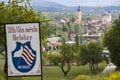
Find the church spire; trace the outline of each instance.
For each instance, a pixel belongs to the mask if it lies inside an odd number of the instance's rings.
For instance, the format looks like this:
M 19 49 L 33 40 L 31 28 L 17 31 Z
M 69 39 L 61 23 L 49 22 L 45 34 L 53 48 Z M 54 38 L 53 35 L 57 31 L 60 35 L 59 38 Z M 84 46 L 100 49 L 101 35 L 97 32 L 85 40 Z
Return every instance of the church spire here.
M 80 6 L 78 6 L 78 12 L 81 11 L 80 8 Z
M 78 9 L 76 10 L 78 10 L 76 18 L 76 22 L 79 23 L 82 21 L 82 11 L 80 10 L 80 6 L 78 6 Z

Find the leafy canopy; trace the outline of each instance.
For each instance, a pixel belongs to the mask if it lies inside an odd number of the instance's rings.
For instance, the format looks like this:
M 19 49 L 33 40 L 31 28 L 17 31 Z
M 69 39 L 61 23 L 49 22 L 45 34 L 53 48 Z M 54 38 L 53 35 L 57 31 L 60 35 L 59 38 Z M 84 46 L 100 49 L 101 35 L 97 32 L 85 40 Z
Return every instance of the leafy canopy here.
M 104 40 L 105 44 L 110 52 L 110 57 L 112 61 L 116 66 L 120 68 L 120 16 L 119 14 L 119 18 L 115 20 L 114 25 L 111 27 L 109 29 L 105 35 Z

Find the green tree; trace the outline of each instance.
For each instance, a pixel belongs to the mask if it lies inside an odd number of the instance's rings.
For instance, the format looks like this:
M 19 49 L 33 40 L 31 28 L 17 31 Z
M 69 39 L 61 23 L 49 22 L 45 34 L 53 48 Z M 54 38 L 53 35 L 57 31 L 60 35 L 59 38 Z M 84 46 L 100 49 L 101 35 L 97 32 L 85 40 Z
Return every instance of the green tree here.
M 74 29 L 75 27 L 75 32 L 78 34 L 82 34 L 82 25 L 80 24 L 75 24 Z
M 76 56 L 77 64 L 77 66 L 79 62 L 79 58 L 80 48 L 80 39 L 78 34 L 76 34 L 75 41 L 76 42 L 73 48 L 74 51 Z
M 0 38 L 2 38 L 0 41 L 2 42 L 0 43 L 4 45 L 6 43 L 4 43 L 5 41 L 4 36 L 5 38 L 4 29 L 4 24 L 7 23 L 16 23 L 20 22 L 18 23 L 23 22 L 40 22 L 41 24 L 42 41 L 44 41 L 46 37 L 44 36 L 47 36 L 43 33 L 46 33 L 46 28 L 45 26 L 47 25 L 45 25 L 48 20 L 49 19 L 45 16 L 44 15 L 44 19 L 42 15 L 44 14 L 39 14 L 33 10 L 25 8 L 25 7 L 17 5 L 21 3 L 22 2 L 15 2 L 18 0 L 9 0 L 9 4 L 7 5 L 3 3 L 5 2 L 0 3 L 0 15 L 1 13 L 0 18 L 0 34 L 1 32 Z M 24 0 L 19 0 L 23 2 L 24 1 L 26 1 Z M 28 2 L 29 1 L 31 0 L 26 0 Z
M 5 43 L 5 36 L 4 38 L 5 34 L 2 33 L 4 33 L 4 29 L 3 26 L 0 26 L 0 50 L 4 47 Z
M 69 44 L 65 44 L 60 47 L 60 52 L 61 58 L 59 59 L 61 59 L 59 63 L 59 66 L 64 74 L 64 76 L 68 76 L 67 75 L 71 68 L 70 62 L 72 61 L 74 55 L 73 54 L 73 46 Z
M 68 33 L 66 32 L 62 32 L 61 36 L 61 40 L 60 40 L 64 45 L 68 39 Z
M 50 21 L 46 24 L 47 28 L 46 31 L 47 37 L 51 37 L 51 35 L 57 36 L 60 35 L 61 27 L 61 25 L 52 21 Z
M 80 43 L 82 43 L 82 32 L 83 34 L 82 25 L 80 24 L 75 24 L 74 29 L 75 27 L 75 32 L 80 35 Z
M 102 60 L 102 48 L 98 43 L 94 42 L 91 42 L 87 44 L 82 44 L 80 47 L 80 60 L 81 64 L 85 65 L 85 64 L 89 63 L 89 68 L 90 66 L 91 73 L 95 73 L 98 68 L 98 62 L 99 64 Z M 95 67 L 96 65 L 96 69 Z
M 64 76 L 68 76 L 67 75 L 71 68 L 71 64 L 70 64 L 74 57 L 73 50 L 73 45 L 67 44 L 62 44 L 64 45 L 60 46 L 60 51 L 56 52 L 58 51 L 54 52 L 52 52 L 52 51 L 48 53 L 50 54 L 47 54 L 47 59 L 48 59 L 50 64 L 53 64 L 60 67 L 60 68 L 64 74 Z
M 71 22 L 69 22 L 67 23 L 68 27 L 68 33 L 74 32 L 74 24 Z
M 68 32 L 68 26 L 65 22 L 65 24 L 63 24 L 62 29 L 63 32 Z
M 80 45 L 80 41 L 79 36 L 77 33 L 75 38 L 76 46 L 77 47 L 81 46 Z
M 75 22 L 76 18 L 74 17 L 72 17 L 71 21 L 74 22 Z
M 57 51 L 49 51 L 45 56 L 49 63 L 46 64 L 58 66 L 60 61 L 61 61 L 61 56 L 59 52 Z
M 9 0 L 9 2 L 6 6 L 6 4 L 3 3 L 5 2 L 0 3 L 0 15 L 1 13 L 0 18 L 0 46 L 3 47 L 4 47 L 5 43 L 5 39 L 4 28 L 4 24 L 7 23 L 17 23 L 20 22 L 18 23 L 23 22 L 42 22 L 40 23 L 46 22 L 40 19 L 40 18 L 35 11 L 30 9 L 30 10 L 25 8 L 25 7 L 19 5 L 17 1 L 16 3 L 16 0 L 11 0 L 13 1 Z M 5 63 L 4 71 L 5 73 L 7 68 L 6 63 L 5 61 Z M 42 33 L 46 30 L 44 28 L 40 29 L 44 31 L 41 31 Z M 44 35 L 46 34 L 42 34 L 42 39 L 42 41 L 44 37 L 43 36 Z
M 6 23 L 10 23 L 25 22 L 33 22 L 38 21 L 40 20 L 36 17 L 34 16 L 38 15 L 32 10 L 27 10 L 27 9 L 23 7 L 18 5 L 18 4 L 13 3 L 6 5 L 4 3 L 0 3 L 0 15 L 1 13 L 0 18 L 0 38 L 1 46 L 4 46 L 5 44 L 5 40 L 4 27 L 5 22 Z
M 104 39 L 105 44 L 110 52 L 110 57 L 113 63 L 119 68 L 120 68 L 120 62 L 119 64 L 120 60 L 120 34 L 119 36 L 120 32 L 120 16 L 119 14 L 119 18 L 115 20 L 114 25 L 111 27 L 110 28 L 106 33 Z

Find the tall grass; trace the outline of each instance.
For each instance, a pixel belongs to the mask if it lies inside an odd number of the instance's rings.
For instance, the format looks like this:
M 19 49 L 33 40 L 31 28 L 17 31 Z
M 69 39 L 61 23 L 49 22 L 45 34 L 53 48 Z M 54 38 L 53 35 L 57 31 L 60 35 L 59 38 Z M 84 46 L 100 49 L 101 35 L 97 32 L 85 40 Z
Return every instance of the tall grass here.
M 102 77 L 105 76 L 101 74 L 102 71 L 105 67 L 106 65 L 103 61 L 100 65 L 99 63 L 99 70 L 97 75 L 91 75 L 91 73 L 89 69 L 89 66 L 88 65 L 82 66 L 72 66 L 71 71 L 70 69 L 70 73 L 69 71 L 67 78 L 66 76 L 65 78 L 60 68 L 56 66 L 43 66 L 43 79 L 46 80 L 73 80 L 79 75 L 85 75 L 90 76 L 92 80 L 102 80 Z M 42 77 L 10 77 L 9 80 L 42 80 L 40 78 Z M 6 80 L 6 78 L 4 74 L 3 75 L 4 60 L 1 60 L 0 58 L 0 80 Z

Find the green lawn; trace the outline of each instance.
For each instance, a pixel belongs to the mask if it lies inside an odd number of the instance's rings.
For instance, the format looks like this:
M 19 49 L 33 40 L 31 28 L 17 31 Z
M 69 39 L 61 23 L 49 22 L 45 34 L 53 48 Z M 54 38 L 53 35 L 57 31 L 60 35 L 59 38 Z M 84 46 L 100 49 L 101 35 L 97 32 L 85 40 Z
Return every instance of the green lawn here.
M 101 77 L 102 77 L 101 73 L 105 66 L 106 66 L 105 62 L 104 62 L 100 64 L 99 65 L 99 70 L 98 74 L 94 76 L 95 75 L 91 75 L 89 68 L 89 66 L 88 65 L 82 66 L 72 66 L 71 70 L 69 71 L 71 72 L 69 72 L 67 77 L 64 77 L 62 72 L 60 68 L 56 66 L 44 66 L 43 69 L 43 76 L 44 80 L 74 80 L 75 77 L 81 74 L 91 76 L 92 79 L 90 80 L 102 80 Z M 11 78 L 8 80 L 40 80 L 40 77 L 25 77 L 19 78 L 21 77 L 14 77 L 16 78 Z M 4 60 L 1 60 L 0 58 L 0 80 L 5 80 L 3 73 L 3 70 Z

